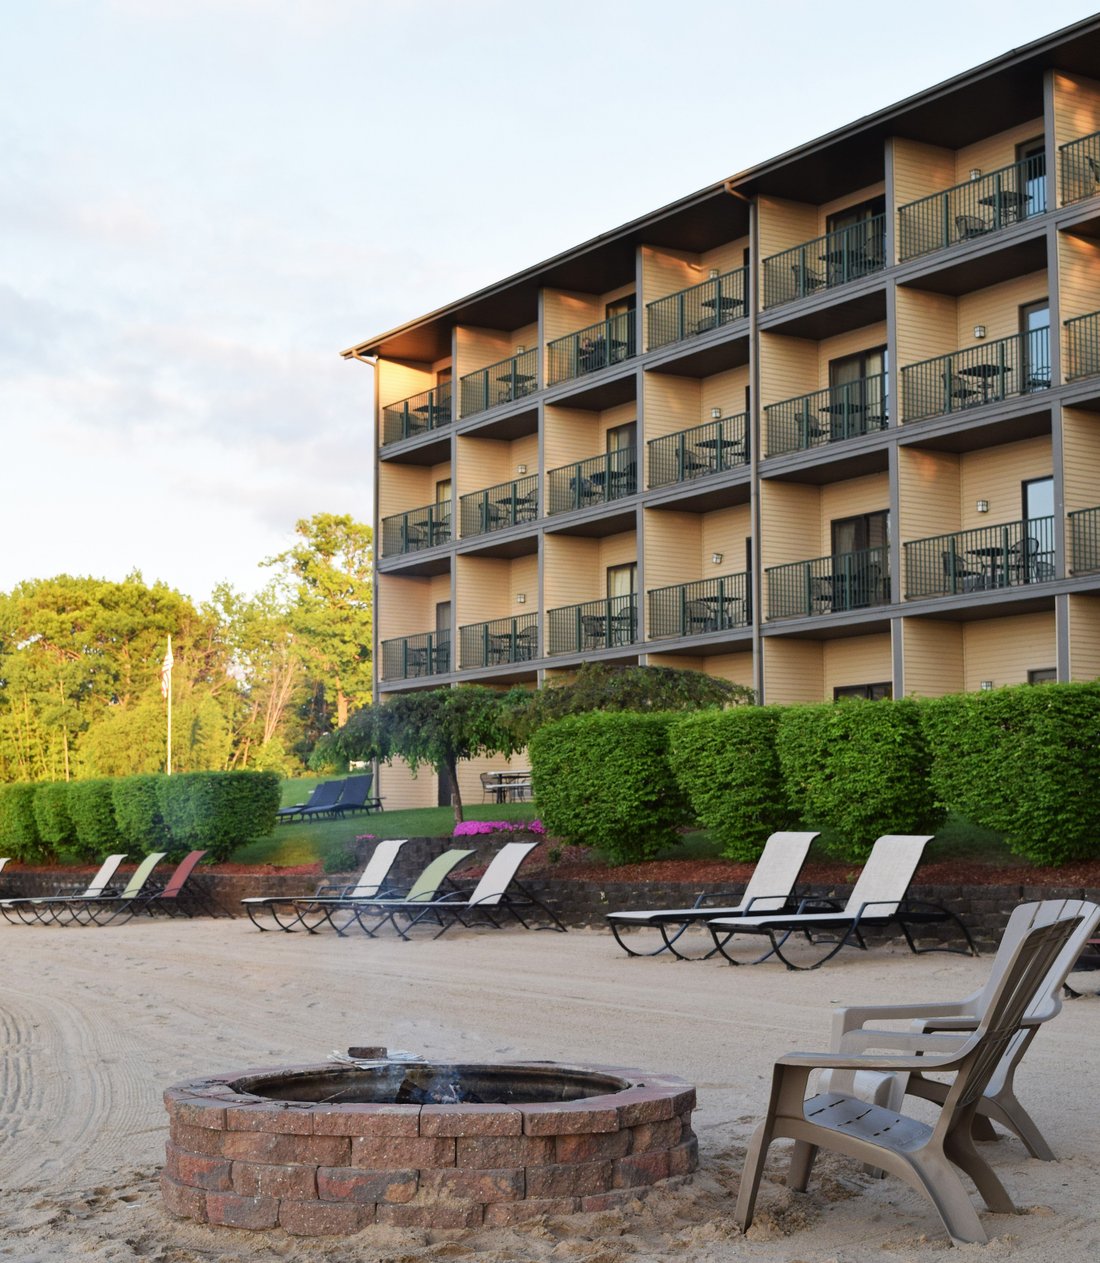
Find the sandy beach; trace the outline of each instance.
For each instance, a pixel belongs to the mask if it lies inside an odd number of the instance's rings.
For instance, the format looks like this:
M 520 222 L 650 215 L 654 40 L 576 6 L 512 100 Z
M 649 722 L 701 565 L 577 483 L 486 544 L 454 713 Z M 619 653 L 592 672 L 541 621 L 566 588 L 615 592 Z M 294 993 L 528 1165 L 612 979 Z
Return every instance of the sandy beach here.
M 0 1258 L 24 1261 L 77 1259 L 94 1262 L 312 1259 L 406 1263 L 430 1260 L 625 1262 L 634 1261 L 829 1263 L 940 1258 L 952 1248 L 931 1206 L 895 1180 L 872 1181 L 846 1160 L 823 1155 L 807 1195 L 786 1192 L 784 1147 L 777 1145 L 754 1225 L 744 1238 L 730 1219 L 747 1137 L 763 1108 L 773 1060 L 786 1050 L 827 1048 L 831 1008 L 842 1003 L 964 996 L 984 979 L 990 960 L 940 954 L 917 957 L 892 949 L 847 953 L 818 972 L 793 974 L 774 964 L 734 969 L 722 963 L 627 959 L 604 933 L 453 932 L 437 942 L 260 933 L 245 920 L 141 922 L 98 929 L 0 926 L 4 959 L 0 990 Z M 254 1233 L 176 1221 L 162 1212 L 157 1183 L 166 1138 L 163 1087 L 207 1073 L 323 1060 L 334 1049 L 377 1044 L 444 1059 L 611 1062 L 678 1074 L 697 1086 L 700 1169 L 691 1181 L 618 1211 L 540 1220 L 514 1228 L 434 1231 L 371 1227 L 347 1239 L 299 1239 L 278 1230 Z M 986 1151 L 1025 1214 L 981 1215 L 991 1242 L 958 1249 L 958 1256 L 1066 1263 L 1095 1258 L 1099 1241 L 1100 1063 L 1095 1050 L 1100 998 L 1073 1000 L 1036 1041 L 1018 1077 L 1019 1093 L 1063 1160 L 1047 1164 L 1029 1158 L 1019 1141 L 1003 1138 Z M 1081 986 L 1093 990 L 1100 975 L 1082 975 Z

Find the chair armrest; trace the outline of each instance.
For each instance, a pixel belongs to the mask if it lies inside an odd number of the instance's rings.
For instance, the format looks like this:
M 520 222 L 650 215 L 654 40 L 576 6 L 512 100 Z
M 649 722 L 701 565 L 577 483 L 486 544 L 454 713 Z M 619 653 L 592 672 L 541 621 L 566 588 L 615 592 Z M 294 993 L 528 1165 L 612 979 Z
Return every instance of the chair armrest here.
M 865 1055 L 870 1049 L 916 1054 L 928 1051 L 945 1055 L 952 1051 L 958 1052 L 968 1043 L 973 1033 L 973 1027 L 969 1030 L 935 1033 L 917 1029 L 903 1031 L 862 1028 L 849 1032 L 843 1037 L 840 1048 L 833 1050 L 839 1053 Z
M 692 906 L 694 908 L 700 908 L 706 906 L 706 901 L 711 900 L 721 903 L 740 897 L 737 892 L 729 891 L 721 891 L 719 892 L 705 892 L 698 895 Z
M 777 1069 L 782 1066 L 805 1069 L 879 1070 L 892 1071 L 924 1071 L 954 1068 L 971 1045 L 970 1039 L 960 1043 L 958 1037 L 923 1035 L 922 1041 L 936 1041 L 945 1051 L 937 1056 L 919 1056 L 892 1054 L 875 1056 L 845 1053 L 815 1053 L 793 1052 L 778 1058 L 775 1064 Z
M 834 1010 L 832 1030 L 834 1048 L 839 1047 L 839 1039 L 848 1032 L 863 1026 L 869 1021 L 900 1020 L 915 1020 L 957 1016 L 964 1017 L 967 1011 L 964 1007 L 975 999 L 976 995 L 963 1000 L 938 1003 L 865 1006 L 848 1006 Z

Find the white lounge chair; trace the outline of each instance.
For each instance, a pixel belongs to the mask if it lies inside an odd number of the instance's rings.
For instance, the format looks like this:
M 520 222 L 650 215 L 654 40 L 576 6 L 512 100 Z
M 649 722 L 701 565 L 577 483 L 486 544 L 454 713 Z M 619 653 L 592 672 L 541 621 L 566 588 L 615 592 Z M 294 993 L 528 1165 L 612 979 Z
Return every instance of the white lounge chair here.
M 125 854 L 116 854 L 107 857 L 83 892 L 67 892 L 59 890 L 52 895 L 23 897 L 0 900 L 0 912 L 9 923 L 15 924 L 14 916 L 25 924 L 44 923 L 42 917 L 50 915 L 46 906 L 52 899 L 64 898 L 70 901 L 77 898 L 90 899 L 102 896 L 107 890 L 114 875 L 122 861 L 126 858 Z

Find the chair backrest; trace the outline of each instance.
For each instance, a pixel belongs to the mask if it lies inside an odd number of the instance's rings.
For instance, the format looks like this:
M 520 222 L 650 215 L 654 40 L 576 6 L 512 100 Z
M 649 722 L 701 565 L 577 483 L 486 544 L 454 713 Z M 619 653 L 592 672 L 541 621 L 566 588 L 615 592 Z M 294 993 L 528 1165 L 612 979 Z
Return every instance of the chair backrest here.
M 115 854 L 107 857 L 83 893 L 87 896 L 101 895 L 110 882 L 122 861 L 126 858 L 124 854 Z
M 360 898 L 377 893 L 381 887 L 401 848 L 406 845 L 407 839 L 388 839 L 377 842 L 357 882 L 347 893 L 348 898 Z
M 898 907 L 905 895 L 921 858 L 924 848 L 934 835 L 884 835 L 876 840 L 847 902 L 845 911 L 855 913 L 862 905 L 875 905 L 869 911 L 869 915 L 880 916 L 892 914 Z
M 772 833 L 767 841 L 742 896 L 742 906 L 750 905 L 753 915 L 782 910 L 797 880 L 812 841 L 819 836 L 818 832 L 780 832 Z
M 503 845 L 490 862 L 484 873 L 471 893 L 468 902 L 472 905 L 485 906 L 499 903 L 507 888 L 514 879 L 520 866 L 530 852 L 537 846 L 538 842 L 511 842 Z
M 164 889 L 159 895 L 159 899 L 176 898 L 191 875 L 195 867 L 206 853 L 206 850 L 193 850 L 182 860 L 173 873 Z
M 404 898 L 404 902 L 429 902 L 438 895 L 439 889 L 454 868 L 466 858 L 474 853 L 472 849 L 451 849 L 444 852 L 429 863 L 410 888 Z
M 340 793 L 335 805 L 346 807 L 364 806 L 368 799 L 373 781 L 373 773 L 366 773 L 348 777 L 341 784 Z
M 166 853 L 150 853 L 139 865 L 124 889 L 120 893 L 119 898 L 128 899 L 138 894 L 149 878 L 157 864 L 164 858 Z
M 0 870 L 1 872 L 8 862 L 10 857 L 0 857 Z
M 337 781 L 323 782 L 314 788 L 306 804 L 307 808 L 325 807 L 334 805 L 339 799 L 344 787 L 344 781 Z

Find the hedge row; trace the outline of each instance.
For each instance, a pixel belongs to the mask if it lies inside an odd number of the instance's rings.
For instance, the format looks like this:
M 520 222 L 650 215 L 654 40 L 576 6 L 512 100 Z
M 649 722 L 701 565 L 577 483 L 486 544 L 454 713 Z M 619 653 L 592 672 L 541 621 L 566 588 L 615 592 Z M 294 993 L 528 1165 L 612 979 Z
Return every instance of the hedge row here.
M 534 735 L 529 748 L 536 797 L 547 831 L 566 840 L 598 846 L 615 864 L 645 859 L 678 838 L 681 827 L 698 823 L 717 839 L 726 857 L 753 861 L 773 829 L 800 827 L 822 830 L 824 845 L 839 858 L 861 861 L 882 833 L 934 832 L 949 811 L 1002 834 L 1013 852 L 1039 865 L 1056 865 L 1100 853 L 1100 683 L 1017 687 L 941 698 L 778 707 L 743 707 L 685 715 L 593 714 L 545 726 Z
M 157 851 L 181 854 L 192 849 L 205 849 L 212 860 L 223 860 L 240 845 L 272 832 L 280 797 L 280 778 L 275 772 L 199 772 L 174 775 L 138 775 L 121 778 L 0 786 L 0 847 L 4 853 L 23 861 L 96 859 L 111 851 L 121 851 L 132 857 Z

